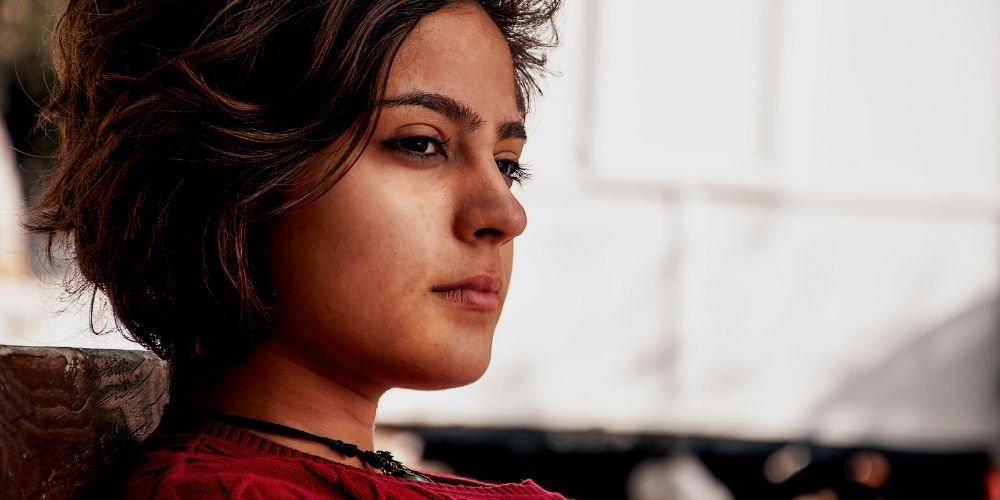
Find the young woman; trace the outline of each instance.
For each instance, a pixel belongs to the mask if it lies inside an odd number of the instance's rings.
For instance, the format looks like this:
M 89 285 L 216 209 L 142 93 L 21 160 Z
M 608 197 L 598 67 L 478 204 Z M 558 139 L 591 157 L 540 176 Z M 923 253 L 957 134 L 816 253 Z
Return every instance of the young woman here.
M 59 83 L 47 113 L 62 138 L 61 164 L 28 226 L 70 245 L 85 285 L 106 294 L 118 321 L 139 342 L 170 361 L 173 372 L 172 400 L 123 489 L 128 498 L 559 498 L 530 482 L 500 485 L 416 472 L 371 447 L 378 398 L 391 387 L 444 388 L 471 383 L 484 373 L 511 274 L 512 240 L 524 230 L 527 217 L 509 188 L 527 175 L 518 162 L 526 137 L 523 120 L 549 41 L 557 0 L 231 0 L 224 2 L 149 0 L 70 0 L 55 37 Z

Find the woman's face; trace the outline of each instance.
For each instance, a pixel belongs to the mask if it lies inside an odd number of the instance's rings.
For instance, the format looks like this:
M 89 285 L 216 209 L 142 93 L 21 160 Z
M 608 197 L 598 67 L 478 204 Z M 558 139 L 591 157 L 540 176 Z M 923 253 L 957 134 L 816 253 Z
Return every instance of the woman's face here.
M 494 329 L 503 305 L 511 274 L 512 240 L 526 228 L 525 211 L 509 190 L 525 139 L 522 118 L 517 106 L 513 68 L 507 43 L 486 13 L 474 4 L 459 3 L 424 17 L 396 54 L 373 139 L 347 174 L 319 199 L 279 220 L 267 244 L 267 260 L 278 303 L 273 343 L 311 369 L 364 390 L 383 390 L 390 387 L 437 388 L 466 384 L 478 378 L 488 365 Z

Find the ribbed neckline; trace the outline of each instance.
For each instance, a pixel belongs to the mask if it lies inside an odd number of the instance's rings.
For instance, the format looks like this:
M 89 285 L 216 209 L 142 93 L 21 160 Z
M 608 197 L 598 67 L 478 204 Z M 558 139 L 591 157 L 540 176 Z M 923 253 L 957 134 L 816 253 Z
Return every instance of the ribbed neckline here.
M 373 481 L 401 483 L 412 486 L 441 492 L 456 491 L 505 494 L 506 495 L 536 495 L 548 493 L 530 479 L 517 483 L 491 483 L 463 477 L 421 472 L 435 481 L 431 483 L 391 476 L 334 461 L 280 444 L 248 430 L 208 418 L 196 418 L 197 410 L 192 413 L 185 412 L 175 407 L 164 410 L 165 433 L 186 435 L 195 439 L 208 438 L 235 455 L 243 457 L 250 457 L 257 455 L 304 460 L 335 468 L 342 472 L 356 476 L 365 477 Z

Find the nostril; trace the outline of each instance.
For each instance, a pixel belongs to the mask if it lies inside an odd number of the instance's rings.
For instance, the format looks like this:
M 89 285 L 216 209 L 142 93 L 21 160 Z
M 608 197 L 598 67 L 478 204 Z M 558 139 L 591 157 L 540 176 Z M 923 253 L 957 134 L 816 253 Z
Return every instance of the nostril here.
M 488 227 L 482 228 L 475 231 L 475 237 L 481 239 L 491 239 L 501 237 L 504 233 L 500 230 L 495 228 Z

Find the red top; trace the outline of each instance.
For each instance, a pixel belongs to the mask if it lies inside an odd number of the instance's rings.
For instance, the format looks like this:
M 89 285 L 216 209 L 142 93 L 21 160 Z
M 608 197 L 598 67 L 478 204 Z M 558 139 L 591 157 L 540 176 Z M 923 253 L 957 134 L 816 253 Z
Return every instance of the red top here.
M 458 477 L 433 474 L 424 474 L 436 482 L 432 483 L 389 476 L 338 463 L 284 446 L 241 429 L 221 422 L 209 421 L 200 425 L 196 431 L 174 432 L 161 428 L 147 440 L 146 449 L 137 459 L 123 489 L 123 498 L 130 499 L 164 498 L 169 499 L 328 499 L 332 498 L 375 499 L 564 499 L 561 495 L 548 492 L 529 479 L 520 483 L 494 484 Z

